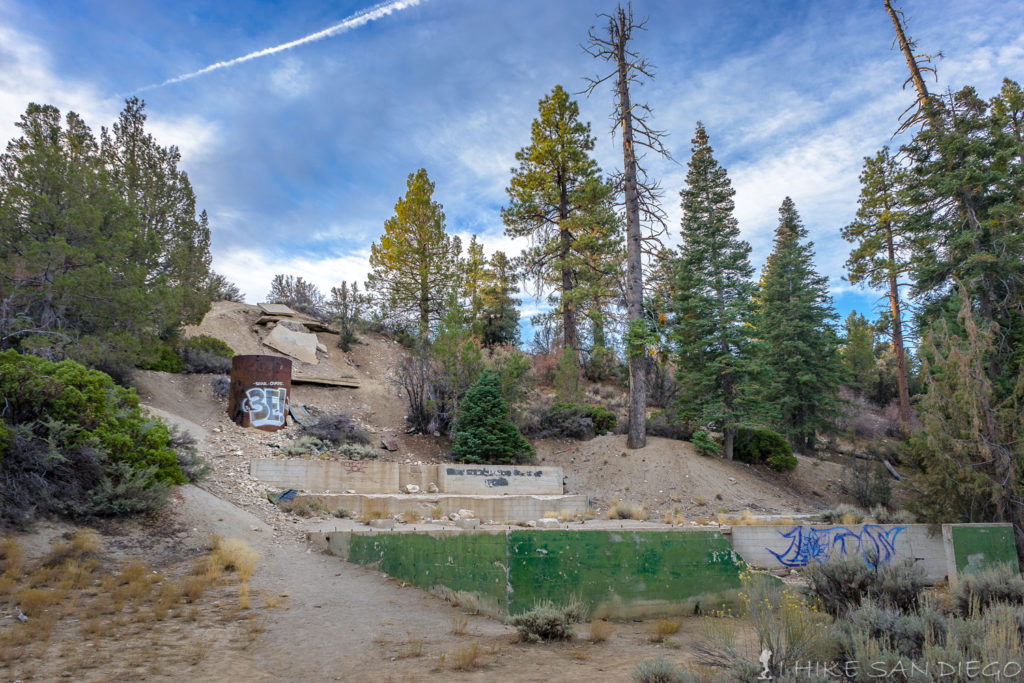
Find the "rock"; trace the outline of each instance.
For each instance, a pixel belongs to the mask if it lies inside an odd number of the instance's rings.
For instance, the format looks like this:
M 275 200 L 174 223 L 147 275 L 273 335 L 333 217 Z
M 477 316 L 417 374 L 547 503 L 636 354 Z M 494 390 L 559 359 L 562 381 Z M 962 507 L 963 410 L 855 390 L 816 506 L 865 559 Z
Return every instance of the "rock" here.
M 381 448 L 391 452 L 397 451 L 399 447 L 397 441 L 393 440 L 381 440 Z
M 407 494 L 414 494 L 420 492 L 420 486 L 413 484 L 408 484 L 403 488 L 403 492 Z
M 328 352 L 327 346 L 322 343 L 317 343 L 316 347 L 318 352 L 322 353 L 327 354 Z
M 457 514 L 462 518 L 473 518 L 476 516 L 474 512 L 470 510 L 466 509 L 458 509 Z
M 469 529 L 478 528 L 480 525 L 480 520 L 473 518 L 465 518 L 456 521 L 455 524 L 458 527 L 464 529 Z
M 343 491 L 344 494 L 354 494 L 356 493 L 355 490 L 349 489 Z
M 452 521 L 458 521 L 462 518 L 461 517 L 458 513 L 453 512 L 448 515 L 448 518 Z
M 432 482 L 430 482 L 427 487 L 427 492 L 430 493 L 438 493 L 439 489 L 436 483 Z
M 523 523 L 523 526 L 531 528 L 533 528 L 537 527 L 537 522 L 532 520 Z
M 729 481 L 731 482 L 735 482 L 737 480 L 733 477 L 729 477 Z
M 384 519 L 373 519 L 369 521 L 369 527 L 377 529 L 393 529 L 395 525 L 395 520 L 390 518 Z
M 552 518 L 544 518 L 536 521 L 535 526 L 542 528 L 559 528 L 559 520 Z

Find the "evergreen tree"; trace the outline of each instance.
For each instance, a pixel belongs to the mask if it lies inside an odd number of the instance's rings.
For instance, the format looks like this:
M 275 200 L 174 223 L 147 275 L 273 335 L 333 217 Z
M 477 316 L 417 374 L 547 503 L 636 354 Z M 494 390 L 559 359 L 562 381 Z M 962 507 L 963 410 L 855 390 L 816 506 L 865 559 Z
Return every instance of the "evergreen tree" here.
M 518 292 L 514 263 L 501 251 L 496 251 L 490 261 L 486 274 L 485 283 L 480 292 L 481 304 L 481 311 L 478 318 L 478 332 L 483 344 L 489 348 L 501 344 L 519 345 L 519 300 L 512 296 Z
M 575 351 L 579 350 L 578 324 L 581 305 L 593 299 L 591 291 L 579 292 L 581 274 L 586 279 L 588 270 L 601 269 L 599 262 L 620 254 L 618 223 L 611 203 L 612 187 L 601 179 L 598 165 L 589 155 L 595 145 L 589 125 L 580 121 L 578 105 L 560 85 L 539 102 L 539 117 L 532 122 L 531 144 L 516 153 L 519 168 L 513 169 L 507 192 L 511 202 L 501 210 L 507 234 L 514 237 L 529 237 L 532 245 L 524 251 L 521 260 L 526 274 L 557 291 L 556 306 L 560 313 L 564 344 Z M 587 280 L 588 290 L 597 284 L 592 278 Z
M 486 284 L 487 276 L 487 260 L 484 254 L 482 245 L 475 234 L 471 236 L 466 256 L 460 260 L 461 297 L 468 310 L 468 318 L 475 328 L 483 310 L 482 291 Z
M 855 245 L 846 264 L 852 285 L 864 282 L 875 288 L 885 288 L 887 292 L 892 348 L 896 364 L 900 420 L 906 428 L 909 423 L 911 414 L 907 362 L 904 341 L 903 301 L 900 290 L 910 269 L 910 259 L 914 249 L 908 191 L 912 180 L 909 172 L 892 158 L 887 148 L 883 148 L 874 158 L 865 158 L 864 169 L 860 177 L 862 187 L 856 220 L 841 230 L 843 237 Z M 858 389 L 864 391 L 864 386 L 858 385 Z
M 338 347 L 347 352 L 356 341 L 356 330 L 362 319 L 366 304 L 366 299 L 359 289 L 358 283 L 354 281 L 352 283 L 342 282 L 341 287 L 332 287 L 330 300 L 326 303 L 326 311 L 332 322 L 337 325 L 339 332 Z
M 725 455 L 731 461 L 736 432 L 750 413 L 750 346 L 746 326 L 750 324 L 753 313 L 753 269 L 749 262 L 750 245 L 741 239 L 736 220 L 733 216 L 735 194 L 725 170 L 715 159 L 704 125 L 698 122 L 682 198 L 682 243 L 675 271 L 675 333 L 678 370 L 680 417 L 693 424 L 708 425 L 723 433 Z
M 80 116 L 70 111 L 62 122 L 60 112 L 53 106 L 32 103 L 17 125 L 23 135 L 9 143 L 0 161 L 0 346 L 13 346 L 54 359 L 68 357 L 113 371 L 117 367 L 131 367 L 138 359 L 145 341 L 154 339 L 159 331 L 147 314 L 153 304 L 146 282 L 147 243 L 135 229 L 135 218 L 103 166 L 96 140 Z
M 872 392 L 878 380 L 878 373 L 876 369 L 874 343 L 874 329 L 867 319 L 855 311 L 851 311 L 845 322 L 845 341 L 840 352 L 848 386 L 860 395 Z
M 433 200 L 434 185 L 424 168 L 408 176 L 406 194 L 396 203 L 394 216 L 387 221 L 380 242 L 371 246 L 370 265 L 372 270 L 366 284 L 381 308 L 398 323 L 415 325 L 421 340 L 427 339 L 432 324 L 441 319 L 453 282 L 453 276 L 457 273 L 460 248 L 457 242 L 445 232 L 445 218 L 442 206 Z
M 1007 79 L 999 96 L 987 105 L 972 88 L 965 88 L 944 100 L 930 99 L 926 108 L 934 125 L 925 126 L 905 149 L 913 164 L 914 182 L 912 199 L 918 211 L 918 246 L 912 263 L 916 290 L 923 303 L 922 327 L 939 318 L 954 326 L 959 308 L 953 288 L 955 281 L 964 285 L 980 327 L 998 326 L 994 345 L 984 364 L 1000 398 L 1009 394 L 1015 384 L 1020 363 L 1024 358 L 1024 163 L 1024 94 L 1018 84 Z
M 453 455 L 456 460 L 462 462 L 484 462 L 510 464 L 524 463 L 532 460 L 534 449 L 510 420 L 509 408 L 501 394 L 501 381 L 498 373 L 491 369 L 486 369 L 467 393 L 460 409 L 453 433 Z
M 798 450 L 813 448 L 816 432 L 833 430 L 833 420 L 841 411 L 838 391 L 841 381 L 841 370 L 837 353 L 838 342 L 832 326 L 836 318 L 827 287 L 827 279 L 817 274 L 813 267 L 813 243 L 805 242 L 807 234 L 791 199 L 786 197 L 780 208 L 773 249 L 764 268 L 759 288 L 756 335 L 761 344 L 761 361 L 766 371 L 763 399 L 777 409 L 779 429 Z
M 205 211 L 197 213 L 195 194 L 186 173 L 178 168 L 182 158 L 177 146 L 163 147 L 145 129 L 146 116 L 143 102 L 134 97 L 126 100 L 125 107 L 110 131 L 104 128 L 101 132 L 101 156 L 111 178 L 136 218 L 137 238 L 141 247 L 138 257 L 146 271 L 146 284 L 153 299 L 160 298 L 151 309 L 164 336 L 168 336 L 184 324 L 198 324 L 209 309 L 210 301 L 205 285 L 210 276 L 210 232 Z
M 1012 522 L 1019 554 L 1024 554 L 1024 373 L 1019 373 L 1011 390 L 1002 396 L 986 371 L 986 364 L 996 347 L 997 325 L 979 326 L 966 286 L 960 286 L 961 307 L 955 328 L 941 319 L 925 337 L 922 374 L 928 386 L 919 409 L 921 424 L 908 441 L 908 451 L 918 470 L 910 482 L 918 494 L 909 504 L 923 522 Z
M 236 284 L 228 280 L 225 276 L 211 271 L 206 287 L 207 291 L 207 297 L 211 302 L 224 301 L 228 301 L 238 303 L 244 303 L 244 298 Z

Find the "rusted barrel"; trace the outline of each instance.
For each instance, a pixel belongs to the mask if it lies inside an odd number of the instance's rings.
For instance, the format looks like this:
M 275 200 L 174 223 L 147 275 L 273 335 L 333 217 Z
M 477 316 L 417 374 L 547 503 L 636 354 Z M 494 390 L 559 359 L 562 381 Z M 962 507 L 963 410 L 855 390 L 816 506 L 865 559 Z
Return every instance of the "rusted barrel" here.
M 253 427 L 268 431 L 275 431 L 285 426 L 290 397 L 292 363 L 291 359 L 264 355 L 237 355 L 232 358 L 232 364 L 228 411 L 230 418 L 242 427 Z

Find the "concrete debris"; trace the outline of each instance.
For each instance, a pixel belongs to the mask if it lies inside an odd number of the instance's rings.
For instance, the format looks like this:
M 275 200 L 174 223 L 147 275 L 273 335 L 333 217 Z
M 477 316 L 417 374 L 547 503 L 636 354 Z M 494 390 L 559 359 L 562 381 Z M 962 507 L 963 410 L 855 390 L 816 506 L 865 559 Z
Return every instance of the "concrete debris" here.
M 536 521 L 532 520 L 523 523 L 523 526 L 531 528 L 536 528 L 538 525 Z
M 480 519 L 470 518 L 472 519 L 461 519 L 455 522 L 456 526 L 463 529 L 474 529 L 480 526 Z
M 263 341 L 265 345 L 300 361 L 315 365 L 319 362 L 316 353 L 317 338 L 315 334 L 298 332 L 289 329 L 281 325 L 277 325 Z
M 391 452 L 397 451 L 399 447 L 396 440 L 381 440 L 381 448 Z
M 552 518 L 544 518 L 536 521 L 535 526 L 542 528 L 559 528 L 559 520 Z
M 403 488 L 403 492 L 407 494 L 414 494 L 420 492 L 420 486 L 413 484 L 408 484 Z
M 469 518 L 473 518 L 476 516 L 474 512 L 470 510 L 466 509 L 460 509 L 456 512 L 462 519 Z
M 458 521 L 461 519 L 461 515 L 457 513 L 453 512 L 448 515 L 448 518 L 452 521 Z
M 285 304 L 271 303 L 259 303 L 258 306 L 263 312 L 269 315 L 290 316 L 296 316 L 298 313 Z
M 317 346 L 317 350 L 322 353 L 326 355 L 328 352 L 327 346 L 326 345 L 322 343 L 318 343 Z
M 427 492 L 430 493 L 438 493 L 439 489 L 436 483 L 432 482 L 430 482 L 427 486 Z
M 300 333 L 310 333 L 310 330 L 305 325 L 298 321 L 285 319 L 278 322 L 278 326 L 283 327 L 292 331 Z

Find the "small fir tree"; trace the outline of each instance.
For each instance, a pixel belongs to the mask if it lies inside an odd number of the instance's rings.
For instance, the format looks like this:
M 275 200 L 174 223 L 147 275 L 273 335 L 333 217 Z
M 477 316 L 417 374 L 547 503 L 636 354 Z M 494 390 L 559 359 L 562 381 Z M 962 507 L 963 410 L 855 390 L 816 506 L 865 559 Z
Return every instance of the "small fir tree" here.
M 516 426 L 511 422 L 509 409 L 501 393 L 501 381 L 498 373 L 491 369 L 486 369 L 467 393 L 460 408 L 453 435 L 453 452 L 456 460 L 462 462 L 517 464 L 531 461 L 534 453 L 533 447 L 519 432 Z

